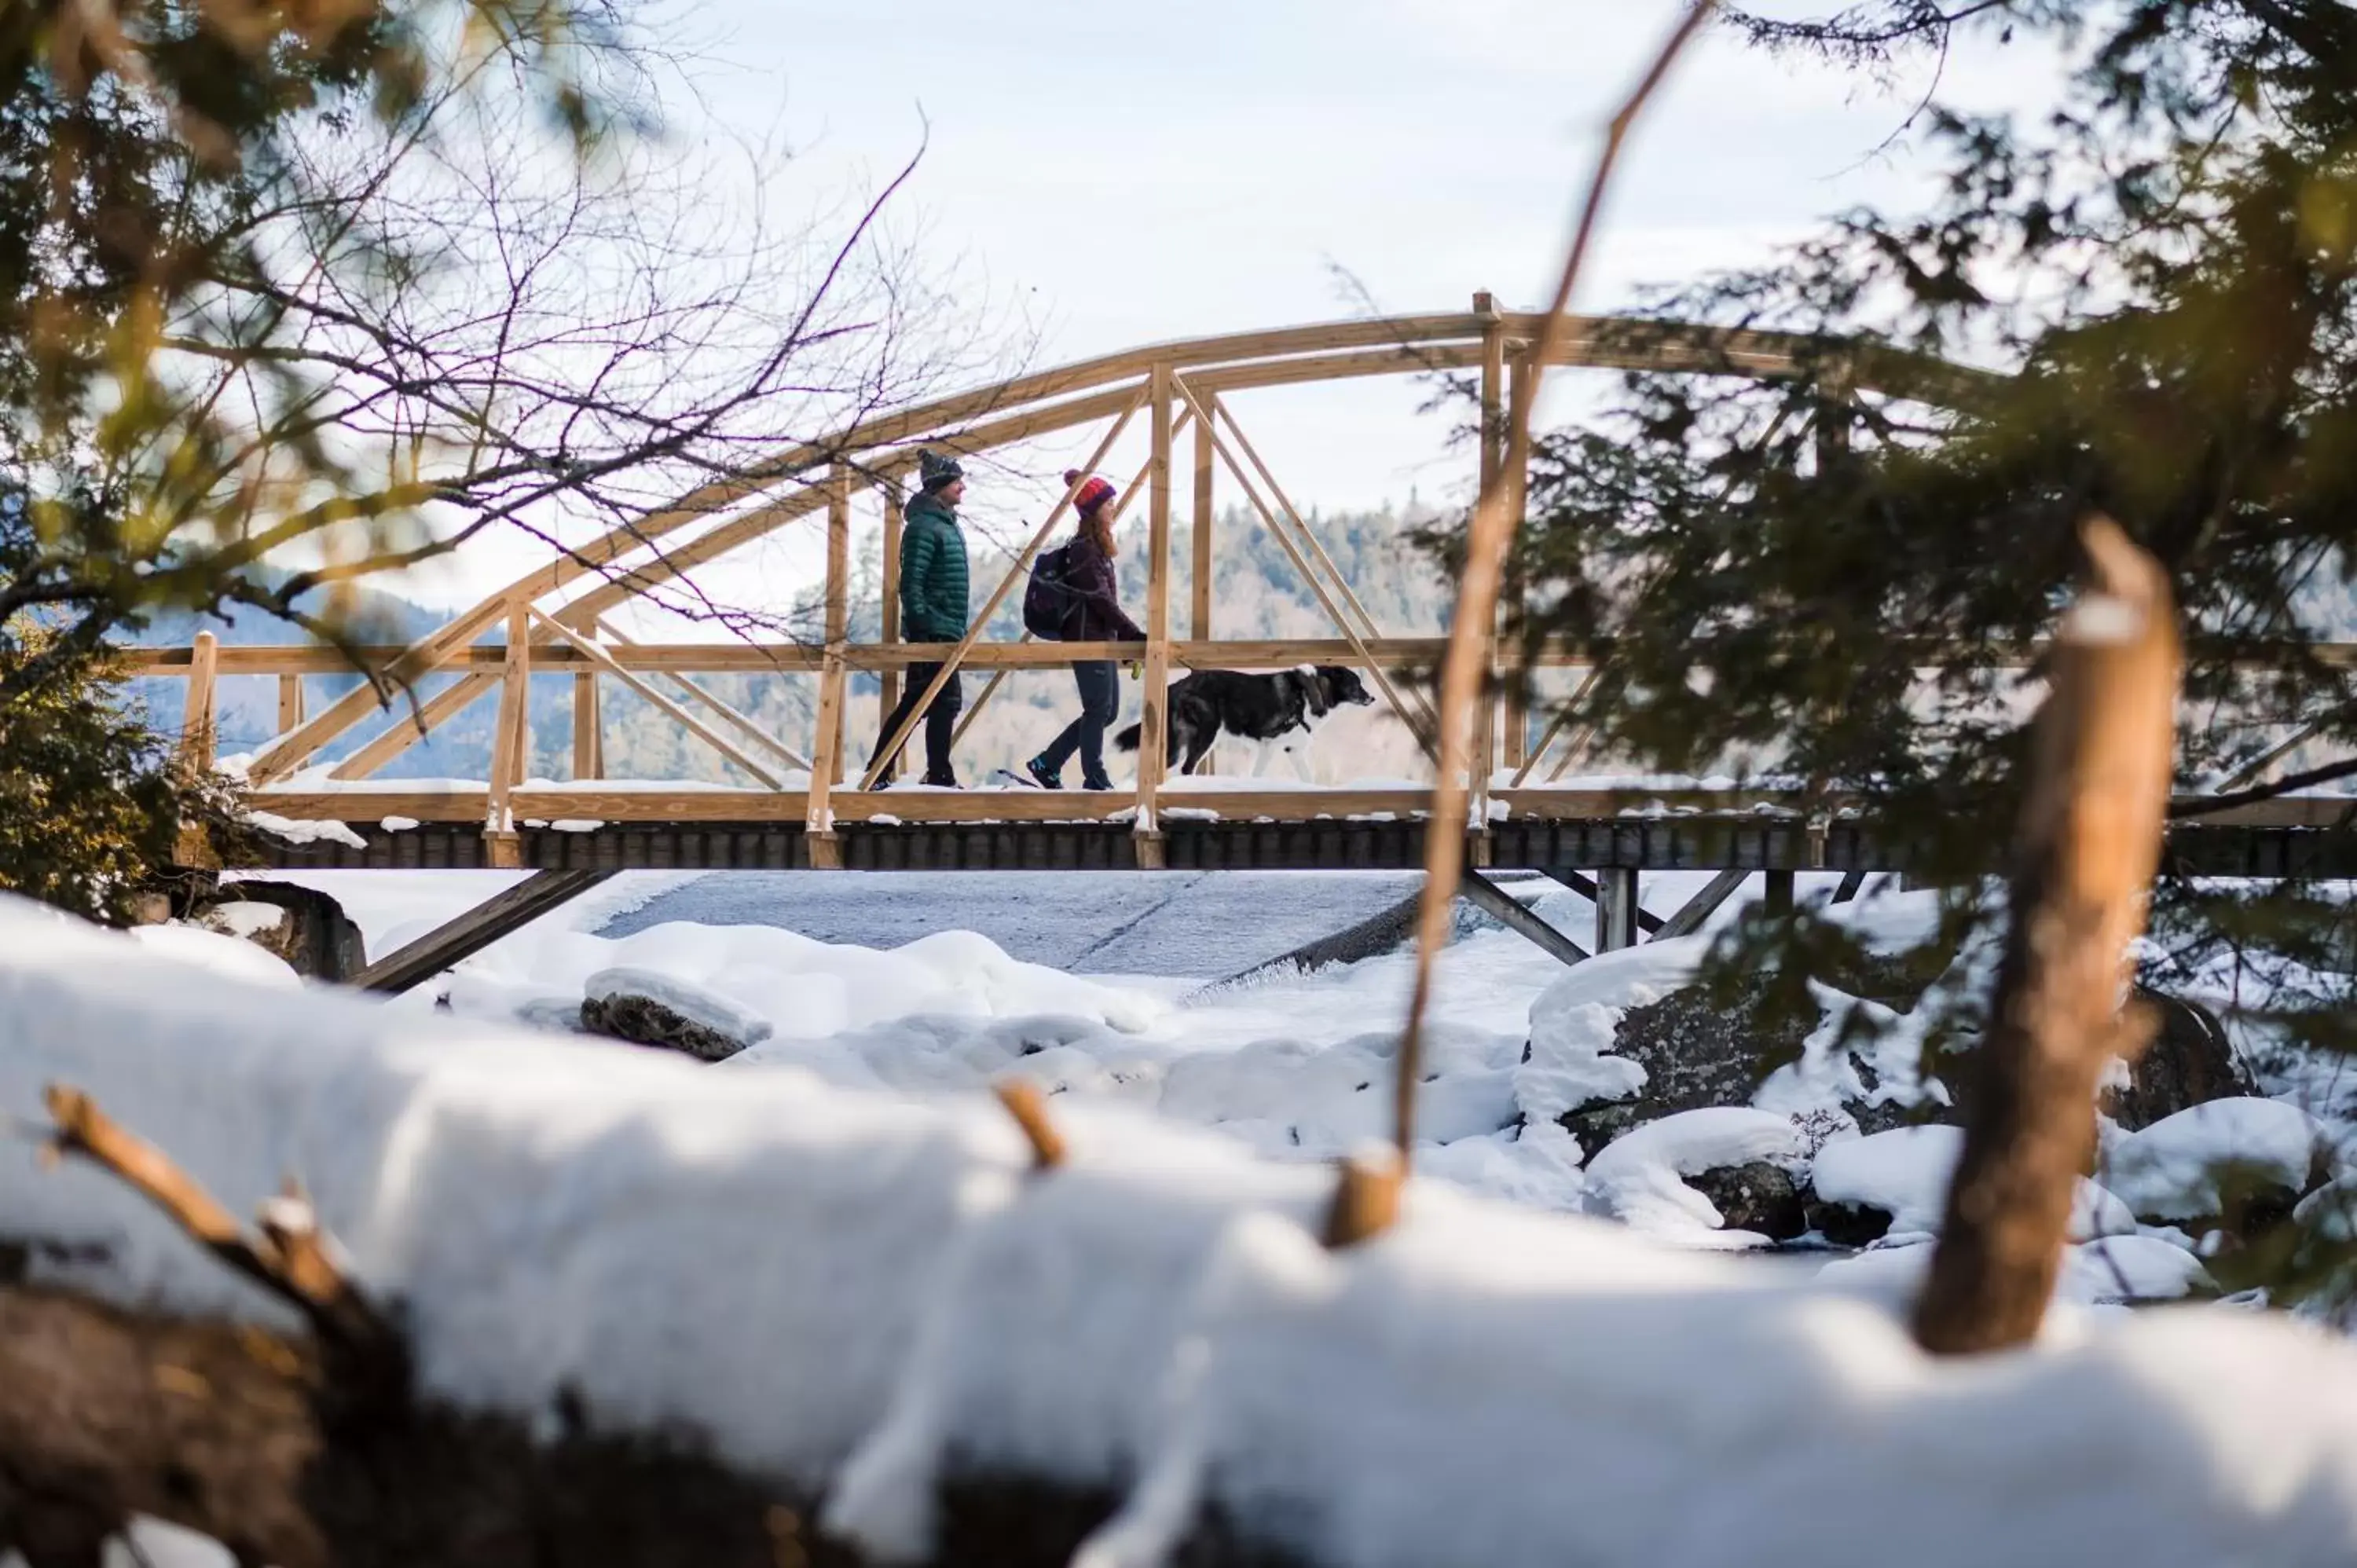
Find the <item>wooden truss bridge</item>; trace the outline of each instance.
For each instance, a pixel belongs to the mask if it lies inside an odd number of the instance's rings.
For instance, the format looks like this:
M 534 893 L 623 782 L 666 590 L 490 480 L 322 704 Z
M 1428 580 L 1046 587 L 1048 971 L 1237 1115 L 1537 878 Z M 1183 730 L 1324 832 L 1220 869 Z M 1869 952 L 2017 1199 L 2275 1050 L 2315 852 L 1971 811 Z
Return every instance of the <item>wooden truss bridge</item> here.
M 1490 431 L 1514 380 L 1530 373 L 1540 317 L 1500 311 L 1481 295 L 1469 312 L 1349 321 L 1172 342 L 1089 360 L 868 420 L 826 441 L 792 447 L 516 579 L 409 647 L 372 650 L 371 662 L 398 682 L 456 676 L 411 712 L 388 714 L 365 684 L 307 713 L 304 676 L 350 673 L 344 656 L 324 647 L 191 646 L 132 653 L 135 667 L 189 682 L 183 746 L 210 760 L 221 679 L 276 677 L 279 733 L 250 759 L 257 810 L 335 828 L 306 843 L 270 843 L 279 864 L 334 867 L 536 869 L 566 885 L 628 868 L 1008 869 L 1410 868 L 1420 865 L 1426 790 L 1242 787 L 1242 780 L 1165 779 L 1162 695 L 1175 668 L 1276 669 L 1309 662 L 1352 665 L 1432 755 L 1434 710 L 1401 671 L 1437 662 L 1440 639 L 1384 634 L 1236 419 L 1235 400 L 1258 389 L 1453 370 L 1477 378 Z M 1143 492 L 1147 512 L 1146 645 L 985 641 L 983 632 L 1070 511 L 1070 492 L 1039 527 L 955 645 L 908 643 L 898 637 L 899 493 L 920 446 L 973 455 L 1088 426 L 1104 429 L 1082 471 L 1093 471 L 1139 419 L 1150 434 L 1149 455 L 1117 505 Z M 1635 939 L 1633 877 L 1646 868 L 1769 874 L 1773 897 L 1797 870 L 1903 870 L 1905 854 L 1863 822 L 1766 792 L 1598 791 L 1571 778 L 1586 739 L 1560 721 L 1540 735 L 1510 698 L 1480 717 L 1469 832 L 1470 865 L 1599 875 L 1602 945 Z M 1143 654 L 1144 733 L 1135 787 L 1124 792 L 884 790 L 845 765 L 847 682 L 856 671 L 877 673 L 888 714 L 912 663 L 989 673 L 968 725 L 1010 671 Z M 618 607 L 805 519 L 826 530 L 823 640 L 652 644 L 627 639 L 608 623 Z M 1224 639 L 1214 628 L 1214 508 L 1232 485 L 1310 587 L 1332 635 L 1284 640 Z M 2179 828 L 2171 848 L 2188 869 L 2233 875 L 2357 875 L 2336 826 L 2349 802 L 2286 798 Z M 1553 362 L 1570 367 L 1775 377 L 1813 346 L 1775 334 L 1583 317 Z M 754 781 L 748 789 L 606 779 L 598 700 L 605 682 L 628 687 Z M 490 776 L 477 788 L 424 789 L 379 771 L 463 707 L 498 696 Z M 694 679 L 723 672 L 817 682 L 813 732 L 791 739 L 771 734 Z M 849 640 L 851 518 L 858 492 L 872 491 L 884 522 L 881 640 Z M 570 679 L 571 779 L 528 783 L 529 694 L 534 678 Z M 1857 359 L 1848 371 L 1859 389 L 1942 401 L 1921 363 Z M 1174 628 L 1172 521 L 1180 485 L 1190 489 L 1192 569 L 1184 637 Z M 313 759 L 371 720 L 382 726 L 322 773 Z M 1566 648 L 1540 653 L 1537 663 L 1579 671 L 1588 657 Z M 1485 482 L 1503 459 L 1495 438 L 1480 454 Z

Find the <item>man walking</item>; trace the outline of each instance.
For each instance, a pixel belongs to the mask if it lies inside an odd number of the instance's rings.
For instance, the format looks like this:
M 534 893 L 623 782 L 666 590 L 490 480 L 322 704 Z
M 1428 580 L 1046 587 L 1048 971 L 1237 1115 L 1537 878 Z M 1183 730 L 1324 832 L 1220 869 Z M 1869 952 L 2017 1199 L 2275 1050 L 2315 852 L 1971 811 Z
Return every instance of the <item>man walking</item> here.
M 908 641 L 955 643 L 966 634 L 969 611 L 968 551 L 954 512 L 964 492 L 963 470 L 956 459 L 927 450 L 919 452 L 920 491 L 906 506 L 900 548 L 899 588 L 902 638 Z M 952 672 L 925 714 L 926 767 L 923 781 L 929 787 L 957 788 L 950 753 L 956 718 L 963 705 L 959 674 Z M 937 662 L 909 664 L 902 700 L 885 722 L 877 744 L 888 745 L 942 667 Z M 890 785 L 899 760 L 897 755 L 888 758 L 878 787 Z

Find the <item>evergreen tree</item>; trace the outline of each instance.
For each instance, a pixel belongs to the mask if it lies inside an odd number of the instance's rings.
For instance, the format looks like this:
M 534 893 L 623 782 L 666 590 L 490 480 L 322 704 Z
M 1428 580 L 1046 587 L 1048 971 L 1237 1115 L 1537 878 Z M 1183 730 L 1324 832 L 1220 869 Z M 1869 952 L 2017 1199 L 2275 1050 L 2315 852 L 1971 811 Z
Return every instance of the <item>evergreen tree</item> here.
M 1608 747 L 1652 768 L 1701 773 L 1732 764 L 1858 801 L 1927 878 L 1957 885 L 2002 870 L 2040 650 L 2077 571 L 2077 527 L 2092 512 L 2113 516 L 2168 568 L 2188 635 L 2178 788 L 2246 803 L 2357 771 L 2357 762 L 2288 773 L 2268 756 L 2290 739 L 2346 754 L 2357 736 L 2357 687 L 2347 661 L 2329 654 L 2357 560 L 2357 12 L 2334 0 L 1867 1 L 1815 22 L 1728 16 L 1761 49 L 1807 52 L 1872 70 L 1946 49 L 1960 28 L 2074 61 L 2061 98 L 2035 115 L 1976 117 L 1927 104 L 1918 149 L 1941 177 L 1926 205 L 1848 211 L 1770 266 L 1717 277 L 1660 295 L 1644 313 L 1657 320 L 1795 334 L 1799 363 L 1790 376 L 1633 374 L 1604 419 L 1540 441 L 1515 568 L 1531 585 L 1523 636 L 1565 638 L 1607 650 L 1579 714 Z M 2202 884 L 2179 844 L 2158 892 L 2148 979 L 2166 985 L 2241 965 L 2253 1020 L 2298 1047 L 2346 1047 L 2351 1038 L 2343 904 L 2306 885 Z M 1844 942 L 1804 909 L 1790 920 L 1752 919 L 1718 954 L 1727 970 L 1776 964 L 1790 977 L 1832 961 Z M 2319 829 L 2316 864 L 2348 864 L 2349 829 Z M 1960 896 L 1944 940 L 1986 914 Z

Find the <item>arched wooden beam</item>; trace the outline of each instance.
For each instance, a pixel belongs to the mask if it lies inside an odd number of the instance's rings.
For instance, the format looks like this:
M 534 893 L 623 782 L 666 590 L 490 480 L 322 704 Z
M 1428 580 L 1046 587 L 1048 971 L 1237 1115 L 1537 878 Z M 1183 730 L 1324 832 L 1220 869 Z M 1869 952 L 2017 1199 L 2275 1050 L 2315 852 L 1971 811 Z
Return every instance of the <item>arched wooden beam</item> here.
M 1461 366 L 1478 361 L 1484 333 L 1494 328 L 1511 338 L 1536 339 L 1544 318 L 1530 313 L 1459 312 L 1319 324 L 1175 341 L 1101 356 L 868 419 L 823 440 L 793 445 L 516 579 L 408 648 L 383 672 L 395 682 L 414 681 L 506 617 L 511 603 L 537 601 L 643 550 L 654 558 L 587 596 L 600 612 L 824 505 L 815 490 L 757 508 L 673 554 L 693 558 L 667 565 L 662 542 L 830 462 L 873 466 L 910 443 L 931 442 L 974 450 L 1049 434 L 1103 416 L 1130 394 L 1121 387 L 1163 363 L 1212 394 L 1259 387 Z M 1609 317 L 1578 317 L 1567 324 L 1552 364 L 1760 377 L 1792 373 L 1804 364 L 1840 355 L 1850 384 L 1858 390 L 1936 402 L 1957 402 L 1988 374 L 1895 352 L 1803 335 Z M 282 779 L 381 703 L 375 690 L 361 685 L 262 749 L 249 775 L 257 785 Z

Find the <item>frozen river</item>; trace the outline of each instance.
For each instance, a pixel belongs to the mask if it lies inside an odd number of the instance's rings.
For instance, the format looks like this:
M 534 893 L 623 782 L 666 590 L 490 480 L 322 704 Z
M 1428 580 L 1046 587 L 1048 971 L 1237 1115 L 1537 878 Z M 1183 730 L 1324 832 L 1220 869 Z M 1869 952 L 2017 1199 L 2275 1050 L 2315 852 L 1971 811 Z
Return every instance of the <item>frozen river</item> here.
M 1415 873 L 883 873 L 738 872 L 702 876 L 605 924 L 600 934 L 618 938 L 670 921 L 780 927 L 816 940 L 888 950 L 943 929 L 977 930 L 1016 958 L 1071 972 L 1215 978 L 1237 972 L 1362 920 L 1409 895 L 1422 881 Z

